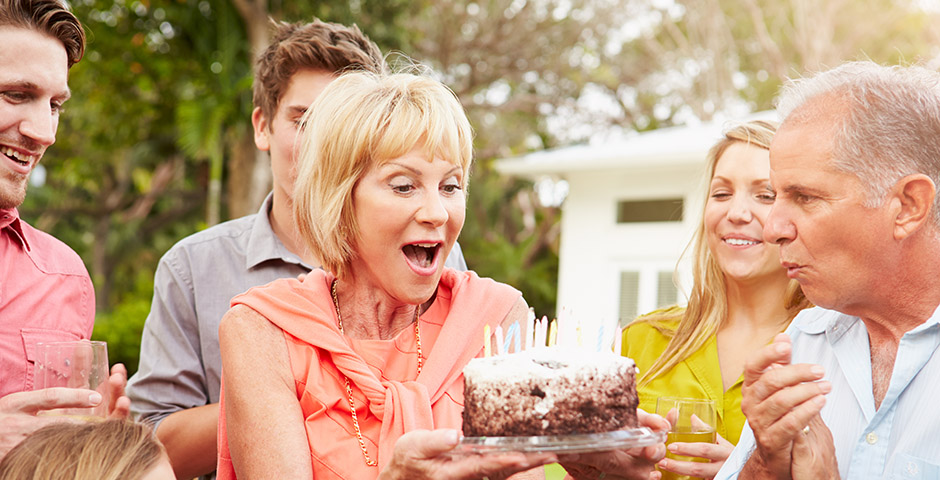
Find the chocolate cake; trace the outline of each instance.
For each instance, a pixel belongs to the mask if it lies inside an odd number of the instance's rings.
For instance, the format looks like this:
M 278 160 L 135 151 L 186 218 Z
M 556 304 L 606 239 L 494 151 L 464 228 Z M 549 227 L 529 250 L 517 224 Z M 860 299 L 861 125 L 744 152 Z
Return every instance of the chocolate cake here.
M 610 353 L 583 351 L 564 351 L 557 348 L 537 348 L 518 353 L 474 359 L 464 369 L 464 395 L 463 432 L 465 436 L 510 436 L 565 435 L 603 432 L 636 427 L 638 400 L 635 383 L 636 366 L 633 360 Z

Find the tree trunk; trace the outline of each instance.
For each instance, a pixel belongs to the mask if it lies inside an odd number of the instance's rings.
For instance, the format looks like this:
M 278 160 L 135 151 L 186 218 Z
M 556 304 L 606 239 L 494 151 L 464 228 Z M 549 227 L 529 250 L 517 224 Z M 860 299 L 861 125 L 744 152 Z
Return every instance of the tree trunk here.
M 90 275 L 95 286 L 95 292 L 96 310 L 103 312 L 110 309 L 111 303 L 109 299 L 113 282 L 108 257 L 108 249 L 107 245 L 110 231 L 110 215 L 106 212 L 102 212 L 94 222 L 91 268 Z
M 268 154 L 256 149 L 251 135 L 242 135 L 228 144 L 232 146 L 228 154 L 228 176 L 226 184 L 228 213 L 230 218 L 237 218 L 257 211 L 266 195 L 270 191 L 272 183 L 272 174 L 269 164 Z
M 228 213 L 228 218 L 236 218 L 256 212 L 265 197 L 272 187 L 272 174 L 267 153 L 256 150 L 251 131 L 240 135 L 230 140 L 227 158 L 228 168 L 228 179 L 226 184 Z M 252 63 L 268 45 L 270 41 L 270 27 L 267 2 L 263 0 L 232 0 L 244 23 L 251 46 Z

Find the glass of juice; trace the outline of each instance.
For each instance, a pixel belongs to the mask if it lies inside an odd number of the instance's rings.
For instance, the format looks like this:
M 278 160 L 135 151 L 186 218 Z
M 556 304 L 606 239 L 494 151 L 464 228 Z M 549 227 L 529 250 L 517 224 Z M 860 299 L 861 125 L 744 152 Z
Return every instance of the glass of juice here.
M 79 340 L 73 341 L 40 343 L 36 344 L 37 356 L 34 367 L 34 389 L 57 387 L 79 388 L 98 391 L 102 396 L 102 401 L 98 406 L 90 408 L 66 408 L 42 411 L 41 414 L 50 415 L 62 415 L 87 420 L 104 420 L 108 414 L 109 395 L 108 380 L 110 375 L 106 342 L 100 341 Z
M 716 443 L 716 404 L 714 400 L 706 399 L 674 397 L 658 397 L 656 413 L 669 421 L 671 426 L 667 434 L 666 446 L 673 442 L 694 443 L 700 442 L 711 443 Z M 678 475 L 661 469 L 663 480 L 700 480 L 696 477 Z M 666 457 L 674 460 L 700 462 L 706 463 L 710 460 L 701 458 L 676 455 L 667 451 Z

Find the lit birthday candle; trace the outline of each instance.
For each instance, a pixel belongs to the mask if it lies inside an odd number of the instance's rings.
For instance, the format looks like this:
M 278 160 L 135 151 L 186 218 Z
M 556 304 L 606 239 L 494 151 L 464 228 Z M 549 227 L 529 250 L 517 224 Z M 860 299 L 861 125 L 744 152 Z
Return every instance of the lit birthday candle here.
M 508 352 L 510 344 L 512 343 L 514 347 L 514 352 L 520 352 L 522 347 L 521 346 L 521 331 L 519 322 L 514 322 L 509 328 L 506 335 L 504 347 L 504 351 Z
M 622 328 L 618 326 L 615 331 L 614 346 L 614 353 L 619 354 L 617 355 L 622 355 Z
M 488 324 L 484 326 L 484 357 L 491 357 L 491 342 L 490 327 Z
M 537 346 L 543 347 L 547 346 L 547 340 L 548 321 L 546 316 L 543 316 L 538 322 L 538 334 L 536 338 L 537 340 Z
M 505 353 L 504 346 L 504 333 L 501 325 L 497 325 L 495 328 L 496 343 L 497 355 L 502 355 Z
M 535 309 L 530 307 L 528 313 L 526 327 L 525 349 L 530 349 L 534 346 L 535 342 L 536 334 L 536 318 L 534 310 Z

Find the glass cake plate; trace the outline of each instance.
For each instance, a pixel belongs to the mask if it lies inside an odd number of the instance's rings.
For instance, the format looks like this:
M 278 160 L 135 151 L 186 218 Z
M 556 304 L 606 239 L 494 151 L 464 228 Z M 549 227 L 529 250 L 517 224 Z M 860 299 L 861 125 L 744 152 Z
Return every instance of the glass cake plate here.
M 455 456 L 510 452 L 520 452 L 567 453 L 572 454 L 615 450 L 647 446 L 665 442 L 667 432 L 657 432 L 645 427 L 632 429 L 590 434 L 547 436 L 491 437 L 463 437 L 460 442 L 450 453 Z

